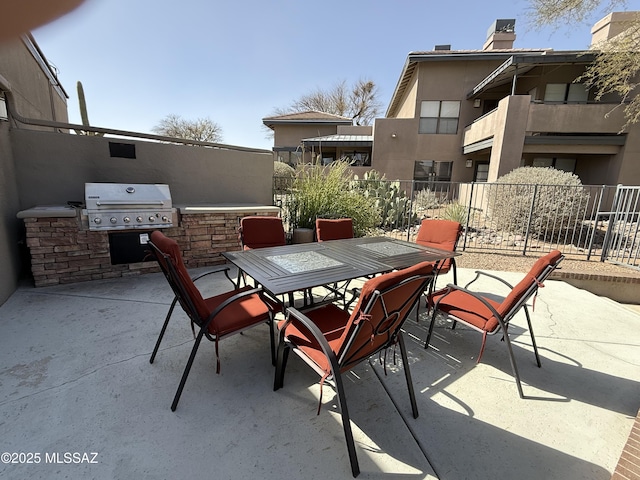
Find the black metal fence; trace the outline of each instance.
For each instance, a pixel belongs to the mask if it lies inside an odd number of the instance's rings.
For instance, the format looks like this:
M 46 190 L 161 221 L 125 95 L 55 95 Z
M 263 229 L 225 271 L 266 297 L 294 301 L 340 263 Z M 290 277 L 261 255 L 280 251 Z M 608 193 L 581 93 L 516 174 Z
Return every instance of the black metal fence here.
M 572 186 L 402 181 L 374 180 L 353 180 L 352 187 L 364 192 L 375 202 L 380 215 L 377 232 L 411 241 L 414 240 L 422 218 L 437 218 L 455 220 L 461 223 L 464 229 L 458 248 L 464 251 L 504 251 L 521 253 L 542 252 L 557 248 L 567 255 L 603 260 L 607 259 L 637 267 L 639 262 L 639 243 L 640 187 L 606 186 Z M 287 218 L 293 194 L 287 181 L 274 179 L 274 204 L 283 207 L 283 218 Z

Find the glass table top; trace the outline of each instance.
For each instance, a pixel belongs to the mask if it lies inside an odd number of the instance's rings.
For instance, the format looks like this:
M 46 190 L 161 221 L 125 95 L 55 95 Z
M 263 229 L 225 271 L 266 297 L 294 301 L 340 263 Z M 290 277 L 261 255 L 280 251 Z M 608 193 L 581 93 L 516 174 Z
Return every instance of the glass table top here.
M 388 256 L 392 256 L 405 254 L 410 253 L 415 253 L 418 248 L 411 246 L 396 243 L 388 241 L 382 241 L 378 242 L 356 245 L 359 247 L 381 255 Z
M 318 252 L 310 251 L 306 252 L 302 252 L 278 255 L 264 257 L 264 258 L 291 273 L 297 273 L 324 269 L 344 265 L 342 263 Z

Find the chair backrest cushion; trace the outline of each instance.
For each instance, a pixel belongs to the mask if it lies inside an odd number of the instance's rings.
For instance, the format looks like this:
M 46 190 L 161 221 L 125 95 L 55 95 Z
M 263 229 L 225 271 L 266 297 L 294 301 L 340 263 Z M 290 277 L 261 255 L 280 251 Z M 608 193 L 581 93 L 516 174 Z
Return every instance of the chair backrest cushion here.
M 423 262 L 408 268 L 381 275 L 369 280 L 364 284 L 357 304 L 343 332 L 339 343 L 340 347 L 337 353 L 342 368 L 347 369 L 361 361 L 377 351 L 388 346 L 394 341 L 398 331 L 411 311 L 417 299 L 427 286 L 432 273 L 433 267 L 430 262 Z M 383 294 L 370 304 L 376 290 Z M 361 324 L 361 328 L 356 328 Z
M 179 290 L 175 292 L 178 296 L 182 306 L 188 314 L 197 314 L 198 318 L 193 319 L 196 323 L 200 323 L 207 318 L 209 314 L 209 310 L 199 290 L 197 289 L 184 265 L 181 255 L 179 246 L 175 240 L 168 237 L 158 230 L 151 233 L 150 240 L 161 252 L 168 256 L 172 264 L 175 274 L 178 278 L 173 277 L 169 280 L 175 282 L 178 289 Z M 189 308 L 180 297 L 180 291 L 188 296 L 196 311 L 194 312 L 189 312 Z M 166 266 L 162 265 L 163 259 L 158 259 L 162 268 L 171 275 L 171 270 Z
M 551 272 L 562 256 L 560 250 L 554 250 L 539 258 L 520 282 L 516 285 L 505 299 L 504 299 L 496 310 L 500 315 L 504 317 L 522 300 L 525 295 L 529 296 L 538 289 L 529 290 L 534 286 L 539 286 Z M 484 328 L 488 331 L 492 331 L 498 327 L 498 321 L 493 316 Z
M 316 237 L 319 242 L 332 240 L 353 238 L 353 223 L 351 218 L 345 218 L 341 219 L 316 219 Z
M 462 227 L 460 223 L 455 221 L 434 219 L 426 219 L 422 221 L 416 239 L 416 243 L 425 246 L 450 251 L 455 251 L 457 243 L 462 231 Z M 442 273 L 447 273 L 451 267 L 452 259 L 450 258 L 444 260 L 441 264 L 439 271 Z
M 424 219 L 421 223 L 416 240 L 418 244 L 450 251 L 454 250 L 461 233 L 462 227 L 460 223 L 455 221 L 434 219 Z
M 248 216 L 242 218 L 240 222 L 240 240 L 245 250 L 278 246 L 286 245 L 286 241 L 284 229 L 282 221 L 279 217 L 263 216 Z

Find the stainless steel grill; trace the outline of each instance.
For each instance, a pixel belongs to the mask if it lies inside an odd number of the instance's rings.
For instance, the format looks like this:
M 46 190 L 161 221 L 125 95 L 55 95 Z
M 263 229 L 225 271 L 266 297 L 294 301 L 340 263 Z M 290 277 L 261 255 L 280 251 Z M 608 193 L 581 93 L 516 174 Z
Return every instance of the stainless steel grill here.
M 107 183 L 85 183 L 85 213 L 87 217 L 90 230 L 115 230 L 151 228 L 167 228 L 173 226 L 173 216 L 176 210 L 172 208 L 172 202 L 169 187 L 165 184 L 129 184 Z

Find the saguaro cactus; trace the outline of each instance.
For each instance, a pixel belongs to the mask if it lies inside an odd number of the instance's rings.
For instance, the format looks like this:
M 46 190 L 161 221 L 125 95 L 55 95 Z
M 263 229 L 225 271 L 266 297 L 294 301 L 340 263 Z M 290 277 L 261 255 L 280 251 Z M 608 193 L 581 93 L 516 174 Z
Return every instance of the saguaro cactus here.
M 87 127 L 90 126 L 87 110 L 85 96 L 83 86 L 79 80 L 77 83 L 77 91 L 82 124 Z M 76 133 L 83 135 L 100 136 L 104 135 L 101 133 L 94 132 L 82 130 L 76 130 Z

